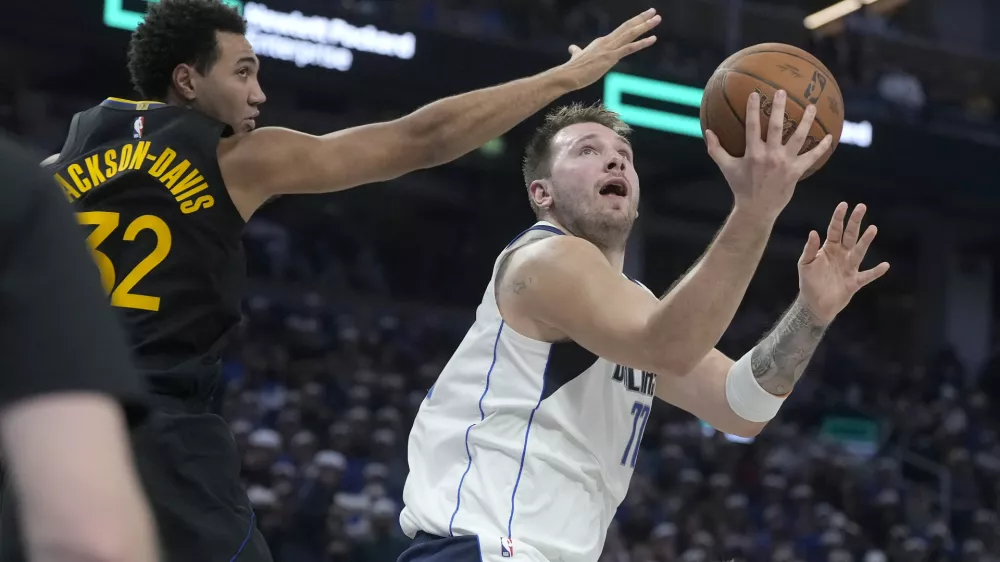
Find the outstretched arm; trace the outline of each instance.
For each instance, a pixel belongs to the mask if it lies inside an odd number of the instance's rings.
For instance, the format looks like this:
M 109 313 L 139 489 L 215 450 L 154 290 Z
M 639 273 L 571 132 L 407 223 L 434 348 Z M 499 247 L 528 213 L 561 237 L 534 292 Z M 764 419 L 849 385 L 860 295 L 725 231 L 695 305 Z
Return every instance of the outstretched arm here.
M 584 239 L 571 236 L 552 237 L 522 248 L 511 254 L 497 282 L 498 305 L 507 323 L 517 331 L 536 326 L 539 331 L 570 339 L 597 355 L 622 365 L 666 375 L 686 375 L 714 347 L 730 322 L 763 251 L 772 222 L 736 210 L 729 218 L 701 260 L 661 301 L 613 268 L 598 248 Z
M 541 332 L 558 334 L 571 339 L 597 355 L 620 364 L 666 376 L 683 376 L 691 372 L 718 342 L 734 316 L 760 260 L 776 218 L 787 203 L 797 181 L 825 149 L 823 144 L 804 154 L 798 155 L 815 110 L 811 108 L 787 145 L 780 144 L 784 100 L 777 101 L 771 115 L 769 141 L 760 139 L 760 98 L 752 95 L 747 102 L 747 154 L 739 159 L 729 156 L 710 135 L 709 151 L 725 173 L 736 198 L 733 211 L 700 260 L 660 301 L 622 276 L 593 244 L 578 237 L 560 236 L 530 245 L 511 255 L 502 279 L 497 279 L 499 305 L 510 326 L 516 329 L 518 319 L 537 324 Z
M 428 168 L 449 162 L 501 135 L 564 94 L 587 86 L 598 80 L 622 58 L 652 44 L 656 37 L 639 38 L 658 24 L 661 18 L 650 9 L 625 23 L 609 35 L 596 40 L 583 50 L 573 49 L 571 59 L 563 65 L 531 77 L 437 101 L 397 120 L 353 128 L 318 137 L 282 128 L 261 128 L 220 147 L 220 162 L 227 185 L 242 213 L 247 216 L 270 196 L 291 193 L 308 193 L 336 191 L 368 183 L 388 180 L 418 169 Z
M 659 377 L 656 396 L 691 413 L 722 432 L 748 437 L 756 435 L 776 413 L 782 402 L 803 374 L 828 326 L 857 290 L 883 275 L 889 267 L 886 262 L 866 271 L 857 270 L 878 230 L 871 225 L 859 239 L 858 235 L 865 210 L 864 204 L 856 206 L 845 233 L 843 225 L 848 205 L 841 203 L 834 213 L 825 244 L 820 248 L 818 234 L 811 232 L 799 263 L 800 279 L 800 295 L 771 332 L 749 352 L 736 362 L 716 350 L 711 351 L 687 377 Z

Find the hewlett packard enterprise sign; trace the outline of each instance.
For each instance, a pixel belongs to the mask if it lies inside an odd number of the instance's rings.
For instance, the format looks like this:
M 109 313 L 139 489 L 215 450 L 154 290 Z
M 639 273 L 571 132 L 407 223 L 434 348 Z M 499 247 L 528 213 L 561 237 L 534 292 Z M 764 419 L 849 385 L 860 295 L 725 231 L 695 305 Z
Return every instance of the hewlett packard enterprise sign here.
M 301 67 L 313 66 L 344 71 L 351 69 L 355 51 L 408 60 L 414 57 L 416 50 L 416 36 L 410 32 L 398 34 L 378 29 L 373 25 L 357 27 L 343 19 L 304 14 L 298 11 L 286 12 L 272 9 L 261 3 L 249 2 L 244 5 L 244 13 L 248 26 L 247 36 L 258 56 L 272 58 L 292 62 Z
M 406 60 L 412 59 L 416 52 L 416 37 L 412 32 L 394 33 L 379 29 L 373 25 L 356 26 L 344 19 L 305 14 L 297 10 L 287 12 L 272 8 L 262 3 L 237 0 L 223 0 L 242 11 L 247 23 L 247 36 L 258 56 L 291 62 L 300 67 L 313 66 L 342 71 L 350 70 L 354 62 L 354 52 L 360 52 Z M 104 0 L 104 23 L 109 27 L 131 31 L 137 28 L 145 16 L 144 12 L 135 10 L 126 0 Z

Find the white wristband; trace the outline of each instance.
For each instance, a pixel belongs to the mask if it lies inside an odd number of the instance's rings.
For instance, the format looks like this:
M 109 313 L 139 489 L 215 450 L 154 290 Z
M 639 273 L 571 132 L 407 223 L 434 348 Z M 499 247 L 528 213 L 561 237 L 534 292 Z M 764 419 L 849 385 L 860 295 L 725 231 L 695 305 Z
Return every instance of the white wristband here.
M 726 398 L 731 409 L 740 417 L 748 421 L 758 423 L 768 422 L 775 417 L 784 401 L 784 397 L 775 396 L 762 388 L 754 376 L 751 369 L 751 350 L 739 359 L 730 369 L 726 381 Z

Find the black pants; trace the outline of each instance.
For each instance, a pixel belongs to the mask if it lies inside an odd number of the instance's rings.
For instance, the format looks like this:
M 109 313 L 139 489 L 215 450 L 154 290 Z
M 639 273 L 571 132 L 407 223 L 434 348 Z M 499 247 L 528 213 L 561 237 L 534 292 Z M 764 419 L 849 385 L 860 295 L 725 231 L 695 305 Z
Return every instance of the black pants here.
M 422 532 L 418 532 L 410 547 L 400 555 L 396 562 L 481 562 L 485 559 L 482 554 L 480 542 L 478 536 L 440 537 Z
M 228 426 L 221 417 L 208 412 L 208 408 L 194 408 L 165 401 L 166 406 L 154 412 L 144 424 L 133 429 L 131 435 L 137 466 L 156 519 L 164 562 L 271 562 L 272 558 L 262 535 L 257 529 L 254 515 L 239 480 L 240 457 Z M 16 501 L 5 478 L 0 517 L 0 562 L 25 562 L 17 525 Z

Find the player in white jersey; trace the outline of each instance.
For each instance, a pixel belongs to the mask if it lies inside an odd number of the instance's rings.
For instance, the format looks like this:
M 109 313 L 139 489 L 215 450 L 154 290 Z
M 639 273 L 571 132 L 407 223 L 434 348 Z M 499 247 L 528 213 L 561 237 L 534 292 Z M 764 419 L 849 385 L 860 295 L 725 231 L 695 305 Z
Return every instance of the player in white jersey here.
M 828 325 L 859 288 L 886 273 L 888 263 L 859 273 L 859 265 L 876 232 L 872 226 L 859 238 L 864 206 L 857 206 L 844 230 L 847 203 L 838 204 L 822 248 L 818 234 L 811 232 L 799 263 L 800 295 L 771 334 L 736 363 L 714 349 L 736 311 L 760 259 L 774 221 L 789 200 L 799 178 L 831 144 L 828 138 L 812 151 L 799 155 L 815 112 L 812 107 L 787 144 L 781 143 L 785 96 L 776 94 L 767 142 L 761 141 L 759 96 L 748 100 L 748 154 L 738 159 L 723 152 L 714 134 L 706 133 L 709 151 L 725 175 L 735 196 L 733 211 L 703 258 L 661 299 L 623 275 L 625 243 L 638 210 L 639 186 L 625 124 L 604 108 L 571 106 L 551 114 L 528 146 L 523 173 L 539 222 L 516 238 L 498 257 L 474 324 L 421 405 L 409 438 L 409 466 L 400 525 L 414 541 L 399 562 L 466 562 L 517 559 L 529 562 L 596 562 L 601 554 L 607 529 L 626 493 L 654 396 L 688 411 L 722 431 L 743 436 L 756 435 L 775 414 L 803 370 Z

